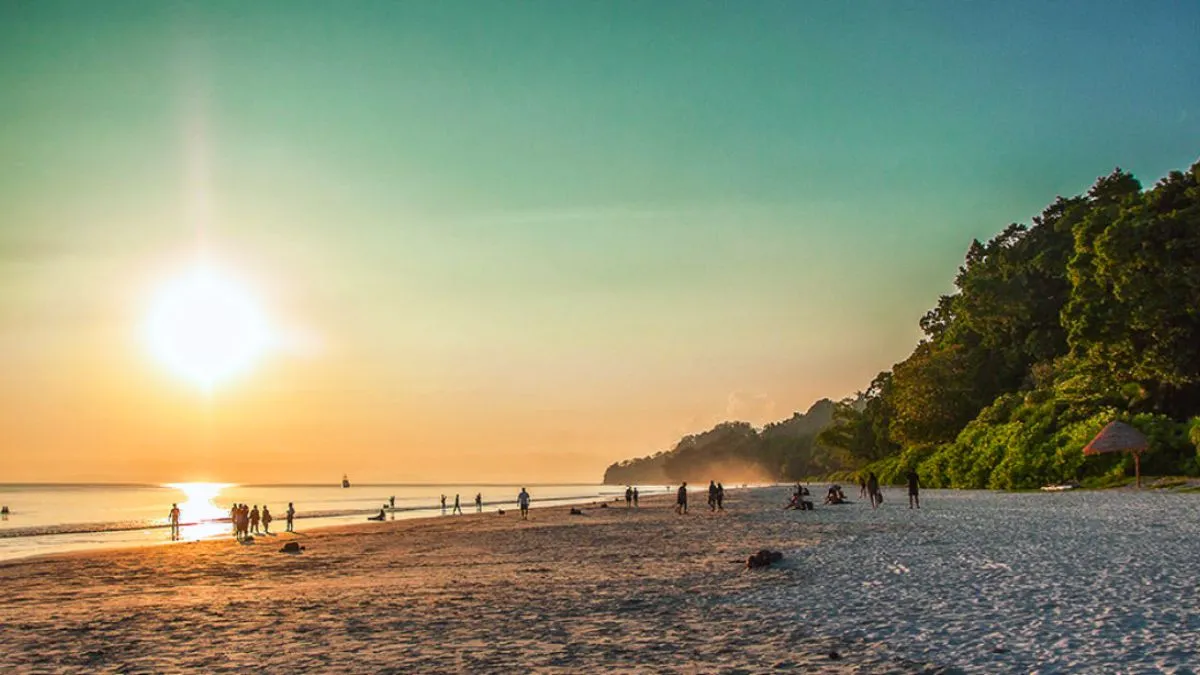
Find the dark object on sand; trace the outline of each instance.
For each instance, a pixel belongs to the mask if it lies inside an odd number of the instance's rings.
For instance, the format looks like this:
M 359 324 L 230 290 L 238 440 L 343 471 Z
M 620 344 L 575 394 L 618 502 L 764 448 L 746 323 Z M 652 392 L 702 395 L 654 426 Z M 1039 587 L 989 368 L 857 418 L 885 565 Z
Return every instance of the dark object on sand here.
M 1104 427 L 1091 442 L 1084 447 L 1083 452 L 1085 456 L 1108 453 L 1130 451 L 1134 457 L 1135 465 L 1136 487 L 1141 488 L 1140 469 L 1140 454 L 1149 449 L 1149 439 L 1135 428 L 1119 421 L 1113 421 Z
M 497 512 L 498 515 L 505 515 L 505 511 L 502 509 L 498 509 Z
M 577 508 L 572 507 L 571 509 L 570 507 L 570 515 L 584 515 L 582 510 Z
M 828 658 L 832 660 L 841 660 L 841 655 L 835 650 L 831 650 L 828 654 Z
M 747 569 L 755 569 L 767 567 L 774 563 L 781 561 L 784 555 L 780 552 L 763 549 L 751 555 L 747 558 L 746 565 Z
M 281 553 L 290 553 L 297 554 L 306 549 L 304 547 L 299 545 L 299 543 L 293 541 L 285 543 L 283 547 L 280 550 Z
M 608 508 L 608 504 L 606 503 L 601 503 L 599 507 L 600 508 Z

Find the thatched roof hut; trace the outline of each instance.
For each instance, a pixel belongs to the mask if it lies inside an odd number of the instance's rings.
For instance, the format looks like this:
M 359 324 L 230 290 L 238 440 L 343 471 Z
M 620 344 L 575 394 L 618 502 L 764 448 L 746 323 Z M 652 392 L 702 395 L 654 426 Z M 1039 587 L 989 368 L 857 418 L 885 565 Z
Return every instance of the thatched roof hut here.
M 1135 461 L 1136 486 L 1141 488 L 1140 475 L 1140 454 L 1149 449 L 1149 438 L 1133 427 L 1119 421 L 1113 421 L 1104 427 L 1091 442 L 1086 445 L 1083 450 L 1083 455 L 1093 455 L 1127 451 L 1133 454 Z

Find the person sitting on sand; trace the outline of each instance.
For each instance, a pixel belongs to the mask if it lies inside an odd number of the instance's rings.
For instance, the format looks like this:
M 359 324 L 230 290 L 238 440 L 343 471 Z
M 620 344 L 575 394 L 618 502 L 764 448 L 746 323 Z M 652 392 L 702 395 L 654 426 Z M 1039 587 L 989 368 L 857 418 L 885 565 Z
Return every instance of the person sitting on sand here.
M 265 534 L 270 534 L 269 529 L 270 524 L 273 519 L 269 511 L 268 506 L 264 504 L 262 511 L 262 521 Z
M 286 514 L 286 532 L 294 532 L 294 521 L 295 511 L 293 503 L 289 502 Z
M 639 497 L 638 490 L 635 486 L 632 491 L 632 495 L 633 505 L 636 509 L 638 506 L 638 499 Z
M 842 504 L 844 501 L 838 488 L 839 486 L 831 485 L 828 490 L 825 498 L 824 503 L 828 505 L 833 505 Z
M 520 509 L 522 520 L 527 520 L 530 501 L 530 495 L 523 486 L 518 496 L 518 504 Z
M 382 504 L 380 511 L 376 516 L 369 517 L 368 520 L 375 521 L 384 521 L 386 518 L 386 512 L 387 504 Z
M 682 515 L 687 513 L 687 484 L 685 480 L 677 490 L 677 498 L 676 513 Z
M 172 540 L 176 540 L 179 539 L 180 533 L 180 511 L 177 505 L 173 503 L 169 514 L 170 532 Z

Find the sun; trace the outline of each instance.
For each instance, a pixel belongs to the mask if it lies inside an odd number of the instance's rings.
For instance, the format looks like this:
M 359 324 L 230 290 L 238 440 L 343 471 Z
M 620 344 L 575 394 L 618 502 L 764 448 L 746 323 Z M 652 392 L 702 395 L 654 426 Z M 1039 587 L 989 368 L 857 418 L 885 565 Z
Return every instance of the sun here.
M 151 301 L 146 321 L 144 337 L 151 354 L 172 373 L 208 391 L 214 387 L 248 371 L 263 357 L 271 342 L 268 322 L 258 303 L 245 286 L 211 266 L 199 264 L 159 288 Z

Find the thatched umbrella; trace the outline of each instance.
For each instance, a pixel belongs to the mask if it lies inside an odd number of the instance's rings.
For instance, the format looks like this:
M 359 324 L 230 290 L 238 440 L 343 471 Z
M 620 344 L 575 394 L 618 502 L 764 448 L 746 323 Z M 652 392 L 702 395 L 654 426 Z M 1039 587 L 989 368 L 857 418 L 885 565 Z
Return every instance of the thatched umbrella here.
M 1149 448 L 1149 439 L 1135 428 L 1119 421 L 1113 421 L 1104 427 L 1097 435 L 1083 450 L 1083 455 L 1093 455 L 1127 451 L 1132 452 L 1135 462 L 1136 486 L 1141 488 L 1140 473 L 1140 454 Z

